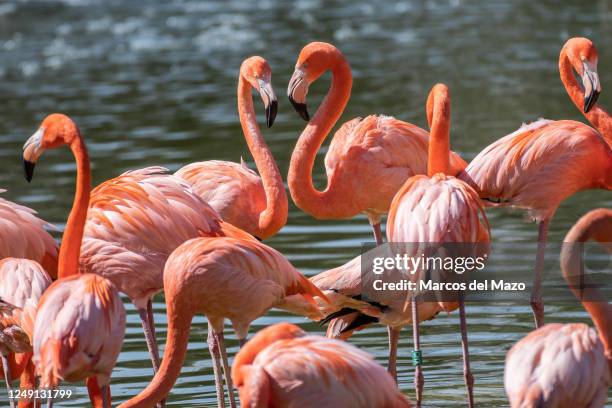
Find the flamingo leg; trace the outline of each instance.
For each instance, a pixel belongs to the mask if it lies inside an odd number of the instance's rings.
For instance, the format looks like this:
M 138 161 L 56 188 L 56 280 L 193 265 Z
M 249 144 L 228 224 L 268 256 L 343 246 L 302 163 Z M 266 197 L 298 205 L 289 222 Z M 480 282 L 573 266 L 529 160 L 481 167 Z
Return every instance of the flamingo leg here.
M 11 408 L 15 408 L 15 403 L 13 398 L 12 397 L 12 392 L 13 392 L 11 384 L 11 372 L 7 355 L 3 354 L 2 354 L 1 358 L 6 384 L 7 392 Z
M 148 349 L 154 372 L 155 373 L 159 370 L 159 355 L 155 338 L 155 336 L 149 317 L 148 308 L 151 301 L 150 299 L 147 304 L 147 308 L 139 308 L 138 310 L 140 317 Z
M 460 300 L 459 308 L 460 318 L 460 324 L 462 344 L 462 350 L 464 366 L 463 369 L 465 382 L 468 395 L 468 404 L 469 408 L 472 408 L 474 405 L 473 392 L 473 387 L 474 379 L 470 368 L 469 351 L 468 347 L 467 328 L 464 299 L 462 294 Z
M 111 385 L 107 384 L 101 387 L 102 401 L 103 408 L 111 408 L 110 390 L 110 386 Z
M 242 338 L 240 339 L 239 340 L 239 348 L 241 348 L 246 344 L 247 340 L 246 338 Z
M 383 240 L 380 221 L 376 223 L 371 224 L 377 246 L 383 244 Z
M 53 408 L 53 397 L 48 397 L 47 402 L 47 406 L 45 407 L 49 408 Z
M 219 343 L 210 323 L 209 322 L 208 329 L 208 336 L 207 341 L 213 362 L 213 368 L 215 379 L 215 385 L 217 397 L 217 404 L 218 408 L 225 408 L 225 398 L 224 393 L 222 373 L 221 362 L 220 363 L 221 358 L 219 348 Z
M 223 332 L 215 333 L 218 339 L 222 359 L 224 378 L 225 376 L 225 381 L 228 388 L 229 400 L 231 408 L 236 408 L 236 404 L 234 394 L 234 389 L 232 380 L 231 375 L 231 369 L 228 362 L 227 352 L 226 350 Z
M 399 337 L 400 333 L 400 329 L 388 326 L 389 352 L 388 371 L 392 376 L 397 384 L 397 356 Z
M 544 219 L 539 223 L 538 240 L 538 246 L 536 260 L 535 272 L 532 290 L 530 303 L 533 312 L 536 328 L 541 327 L 544 323 L 544 308 L 541 290 L 541 285 L 545 256 L 545 252 L 547 241 L 548 230 L 550 219 Z
M 419 321 L 418 320 L 418 303 L 416 297 L 412 296 L 412 309 L 413 331 L 413 340 L 414 344 L 413 357 L 413 365 L 415 365 L 415 377 L 414 379 L 416 391 L 416 407 L 421 408 L 424 380 L 422 369 L 422 360 L 420 346 Z

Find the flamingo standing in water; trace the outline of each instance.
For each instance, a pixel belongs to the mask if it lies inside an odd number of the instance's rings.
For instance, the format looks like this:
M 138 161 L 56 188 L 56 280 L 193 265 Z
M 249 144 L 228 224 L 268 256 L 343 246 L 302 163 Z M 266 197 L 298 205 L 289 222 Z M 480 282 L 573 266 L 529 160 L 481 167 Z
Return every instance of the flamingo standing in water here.
M 564 277 L 573 292 L 581 301 L 597 329 L 590 328 L 587 324 L 548 324 L 531 332 L 512 347 L 506 357 L 504 380 L 506 392 L 513 408 L 532 406 L 590 408 L 605 407 L 609 388 L 612 384 L 612 307 L 598 290 L 590 285 L 587 278 L 582 276 L 584 266 L 582 256 L 584 242 L 591 239 L 608 245 L 612 240 L 612 209 L 598 209 L 590 212 L 584 216 L 574 225 L 565 238 L 561 254 L 561 268 Z
M 57 277 L 57 265 L 58 247 L 57 243 L 46 229 L 53 229 L 52 225 L 38 218 L 34 210 L 7 200 L 0 198 L 0 259 L 11 258 L 19 259 L 14 262 L 7 262 L 3 264 L 3 268 L 5 279 L 0 279 L 0 298 L 8 302 L 12 301 L 13 305 L 22 306 L 22 302 L 32 294 L 38 301 L 38 288 L 27 286 L 32 283 L 36 286 L 37 279 L 33 277 L 38 273 L 32 271 L 39 269 L 41 264 L 46 272 L 53 277 Z M 15 355 L 9 353 L 0 366 L 0 372 L 7 381 L 7 387 L 11 386 L 10 381 L 22 375 L 21 382 L 21 387 L 25 389 L 31 389 L 35 386 L 33 380 L 34 374 L 31 362 L 31 352 Z M 21 408 L 30 406 L 28 402 L 22 399 L 19 403 Z M 9 267 L 16 267 L 12 272 L 8 272 Z M 19 319 L 14 322 L 20 327 Z M 26 276 L 19 277 L 23 271 Z M 30 267 L 25 267 L 27 263 L 31 263 Z
M 413 175 L 427 173 L 428 132 L 414 125 L 388 116 L 370 115 L 365 118 L 356 118 L 346 123 L 335 133 L 325 157 L 325 162 L 328 184 L 324 191 L 315 190 L 312 179 L 312 172 L 317 152 L 333 127 L 337 123 L 349 100 L 352 84 L 352 76 L 349 64 L 340 51 L 330 43 L 314 42 L 305 46 L 300 53 L 288 87 L 288 98 L 302 118 L 309 121 L 299 138 L 292 154 L 288 176 L 288 184 L 293 201 L 299 208 L 318 219 L 337 219 L 350 218 L 365 212 L 372 227 L 376 243 L 381 244 L 383 240 L 380 226 L 381 216 L 388 212 L 391 201 L 404 182 Z M 311 120 L 306 107 L 306 97 L 310 85 L 329 69 L 332 73 L 331 88 Z M 465 168 L 466 164 L 456 153 L 450 152 L 450 174 L 456 174 Z M 388 335 L 391 343 L 399 334 L 390 327 Z M 354 319 L 355 315 L 344 317 L 345 322 Z
M 28 181 L 32 178 L 34 166 L 44 150 L 68 144 L 75 158 L 77 169 L 76 190 L 72 208 L 67 221 L 59 254 L 58 269 L 58 280 L 49 286 L 40 299 L 34 324 L 33 346 L 34 352 L 33 359 L 42 389 L 54 389 L 63 381 L 75 381 L 86 380 L 92 402 L 97 407 L 110 407 L 110 376 L 121 349 L 125 328 L 125 310 L 117 291 L 109 280 L 94 274 L 79 274 L 79 257 L 90 197 L 90 164 L 85 144 L 75 123 L 65 115 L 53 114 L 46 117 L 38 130 L 24 145 L 23 159 Z
M 481 243 L 486 245 L 469 246 L 470 253 L 462 256 L 482 256 L 488 248 L 489 236 L 489 226 L 481 203 L 474 189 L 460 180 L 449 175 L 450 164 L 449 159 L 450 99 L 446 85 L 438 84 L 432 88 L 427 101 L 427 116 L 431 129 L 431 137 L 428 154 L 428 175 L 412 176 L 397 193 L 390 207 L 387 231 L 387 240 L 392 243 L 424 243 L 432 245 L 447 243 Z M 367 323 L 380 322 L 393 329 L 389 332 L 399 333 L 402 326 L 412 323 L 414 330 L 416 365 L 415 382 L 417 390 L 417 407 L 421 404 L 423 383 L 421 368 L 418 322 L 432 318 L 442 310 L 449 312 L 459 308 L 464 362 L 464 373 L 470 406 L 473 405 L 472 387 L 473 381 L 469 366 L 467 332 L 463 299 L 459 296 L 459 301 L 422 302 L 412 301 L 412 310 L 405 310 L 406 292 L 394 291 L 379 292 L 368 290 L 366 297 L 362 283 L 362 257 L 358 257 L 347 264 L 315 276 L 310 280 L 329 297 L 338 310 L 326 319 L 359 312 L 358 317 L 346 327 L 339 327 L 336 334 L 344 334 Z M 390 338 L 389 369 L 393 374 L 396 369 L 397 347 L 399 335 Z
M 169 175 L 162 167 L 150 167 L 125 173 L 96 187 L 92 193 L 81 257 L 81 268 L 86 272 L 96 273 L 109 279 L 118 289 L 129 297 L 138 310 L 154 371 L 159 368 L 159 356 L 152 309 L 152 298 L 164 288 L 162 275 L 165 262 L 172 251 L 187 240 L 197 237 L 231 236 L 252 239 L 250 234 L 221 219 L 213 207 L 218 208 L 226 221 L 236 222 L 245 217 L 239 224 L 260 238 L 268 238 L 285 224 L 287 215 L 287 200 L 283 183 L 275 163 L 258 130 L 252 103 L 251 86 L 259 90 L 265 102 L 269 126 L 276 115 L 276 100 L 271 86 L 270 67 L 261 57 L 251 57 L 242 64 L 238 95 L 240 116 L 247 140 L 262 172 L 263 182 L 251 171 L 240 166 L 222 162 L 195 163 L 182 169 L 175 175 Z M 253 207 L 255 212 L 245 209 Z
M 232 369 L 232 378 L 238 389 L 242 408 L 281 406 L 353 407 L 358 408 L 407 408 L 411 406 L 406 398 L 398 389 L 392 377 L 370 355 L 347 343 L 318 336 L 308 335 L 296 325 L 285 323 L 279 323 L 261 330 L 237 354 Z
M 227 384 L 231 407 L 235 406 L 232 384 L 224 341 L 223 328 L 225 319 L 230 320 L 242 347 L 246 339 L 251 322 L 266 313 L 270 308 L 275 307 L 313 318 L 321 317 L 313 297 L 317 296 L 325 299 L 324 295 L 302 275 L 277 251 L 257 241 L 223 237 L 219 238 L 198 238 L 187 241 L 173 252 L 165 265 L 163 277 L 167 307 L 168 325 L 167 341 L 164 356 L 159 370 L 149 385 L 138 395 L 120 405 L 120 408 L 150 407 L 167 396 L 173 387 L 182 367 L 188 344 L 191 322 L 195 314 L 201 313 L 207 317 L 209 324 L 208 342 L 213 360 L 218 406 L 225 407 L 221 370 Z
M 569 120 L 552 121 L 542 120 L 526 125 L 490 145 L 475 157 L 460 177 L 475 187 L 482 199 L 490 201 L 497 206 L 510 206 L 528 209 L 531 216 L 539 223 L 538 246 L 531 302 L 536 327 L 540 327 L 544 320 L 544 309 L 541 292 L 541 283 L 549 223 L 557 209 L 564 200 L 579 191 L 596 188 L 612 190 L 612 120 L 607 112 L 597 105 L 596 101 L 601 89 L 597 72 L 598 53 L 592 42 L 585 38 L 571 38 L 562 48 L 559 61 L 561 78 L 571 99 L 598 131 L 582 123 Z M 582 87 L 578 83 L 574 76 L 574 70 L 582 77 Z
M 0 261 L 0 353 L 11 407 L 14 407 L 14 400 L 11 396 L 10 382 L 12 378 L 9 361 L 9 353 L 28 353 L 28 357 L 31 356 L 34 319 L 39 300 L 42 294 L 51 283 L 51 278 L 39 263 L 33 260 L 16 258 L 6 258 Z
M 271 84 L 271 69 L 266 60 L 261 57 L 255 56 L 247 59 L 241 64 L 238 86 L 238 108 L 242 129 L 250 151 L 254 158 L 261 177 L 247 167 L 244 161 L 240 164 L 217 160 L 192 163 L 180 169 L 175 174 L 191 183 L 195 192 L 199 195 L 217 211 L 222 219 L 260 239 L 266 239 L 274 235 L 286 224 L 288 209 L 287 198 L 283 181 L 273 156 L 261 134 L 257 121 L 253 105 L 252 88 L 256 89 L 260 94 L 266 110 L 266 122 L 268 127 L 272 127 L 277 111 L 277 100 Z

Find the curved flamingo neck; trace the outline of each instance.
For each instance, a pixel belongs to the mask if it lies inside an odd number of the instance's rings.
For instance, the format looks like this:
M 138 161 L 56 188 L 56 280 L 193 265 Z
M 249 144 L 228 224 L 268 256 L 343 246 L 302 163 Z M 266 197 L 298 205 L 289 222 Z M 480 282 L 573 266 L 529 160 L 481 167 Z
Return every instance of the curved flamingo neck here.
M 167 307 L 168 324 L 167 341 L 163 358 L 159 370 L 146 388 L 137 395 L 125 402 L 120 404 L 118 408 L 149 408 L 154 406 L 160 401 L 166 398 L 172 389 L 179 375 L 182 368 L 188 345 L 192 319 L 194 314 L 193 310 L 189 307 L 177 307 L 177 303 L 181 302 L 181 293 L 176 291 L 172 294 L 169 294 L 167 298 L 169 299 Z
M 428 99 L 427 108 L 428 121 L 431 126 L 428 153 L 428 176 L 431 177 L 438 173 L 449 174 L 450 164 L 450 99 L 446 87 L 436 86 Z
M 583 109 L 584 103 L 584 91 L 578 83 L 575 77 L 572 65 L 567 54 L 567 51 L 564 47 L 560 53 L 559 64 L 560 77 L 569 96 L 572 101 L 577 108 L 586 118 L 603 136 L 609 145 L 612 146 L 612 119 L 609 114 L 598 104 L 592 107 L 590 111 L 585 114 Z
M 251 84 L 240 75 L 238 86 L 238 108 L 241 126 L 249 149 L 254 159 L 262 181 L 266 197 L 266 209 L 260 213 L 257 227 L 258 231 L 257 237 L 264 239 L 273 235 L 286 224 L 288 211 L 288 201 L 283 181 L 279 170 L 273 156 L 261 134 L 254 109 Z
M 87 150 L 80 134 L 76 130 L 77 134 L 72 139 L 69 145 L 76 161 L 77 170 L 75 195 L 71 211 L 68 218 L 59 252 L 58 267 L 58 278 L 64 278 L 78 273 L 80 251 L 86 219 L 90 196 L 91 188 L 91 179 L 90 164 Z
M 581 301 L 582 305 L 589 314 L 598 331 L 598 335 L 604 346 L 606 355 L 612 368 L 612 307 L 598 289 L 590 284 L 588 277 L 583 276 L 584 272 L 584 263 L 583 256 L 584 248 L 583 243 L 591 239 L 603 244 L 609 245 L 612 240 L 612 210 L 596 210 L 581 219 L 567 234 L 561 256 L 561 265 L 563 276 L 573 292 Z
M 317 153 L 326 137 L 340 118 L 349 100 L 352 84 L 352 75 L 348 62 L 338 53 L 334 61 L 330 66 L 332 73 L 331 87 L 321 105 L 303 131 L 292 154 L 288 176 L 288 183 L 292 198 L 299 208 L 316 217 L 332 217 L 335 210 L 334 202 L 338 202 L 335 196 L 338 192 L 328 184 L 324 191 L 320 191 L 315 188 L 312 178 L 312 172 Z

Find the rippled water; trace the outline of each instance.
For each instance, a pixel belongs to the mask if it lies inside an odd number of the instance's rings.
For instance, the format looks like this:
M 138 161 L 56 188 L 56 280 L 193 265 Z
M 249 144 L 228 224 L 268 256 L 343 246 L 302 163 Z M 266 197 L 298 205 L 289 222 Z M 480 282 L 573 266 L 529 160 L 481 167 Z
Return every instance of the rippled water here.
M 429 87 L 440 81 L 449 84 L 453 99 L 452 145 L 468 160 L 490 142 L 516 129 L 521 123 L 542 117 L 582 119 L 563 91 L 557 72 L 558 49 L 570 35 L 586 35 L 593 39 L 600 50 L 601 103 L 612 107 L 612 75 L 612 2 L 604 0 L 555 2 L 530 0 L 474 2 L 455 0 L 371 3 L 309 1 L 277 2 L 170 0 L 166 1 L 76 0 L 51 1 L 7 0 L 0 3 L 0 153 L 3 171 L 0 175 L 0 186 L 9 190 L 2 196 L 38 209 L 42 217 L 62 227 L 69 209 L 74 185 L 74 165 L 67 151 L 47 152 L 33 183 L 27 186 L 21 174 L 21 146 L 45 115 L 55 110 L 70 114 L 80 126 L 89 146 L 95 184 L 127 170 L 157 164 L 174 170 L 194 160 L 250 158 L 242 139 L 235 106 L 235 91 L 239 62 L 256 53 L 269 59 L 278 96 L 282 96 L 300 48 L 312 39 L 334 42 L 350 60 L 355 77 L 352 98 L 342 120 L 370 113 L 386 113 L 425 127 L 424 104 Z M 490 407 L 507 405 L 502 381 L 505 350 L 532 329 L 531 310 L 522 302 L 467 305 L 469 335 L 477 404 Z M 316 221 L 291 206 L 288 226 L 267 243 L 281 251 L 303 272 L 310 275 L 343 263 L 359 252 L 360 243 L 372 237 L 364 217 L 348 221 Z M 465 402 L 457 313 L 422 324 L 426 406 L 462 406 Z M 211 365 L 205 343 L 206 325 L 202 317 L 194 321 L 187 362 L 169 400 L 169 407 L 214 406 L 214 392 Z M 129 313 L 125 345 L 113 377 L 114 402 L 119 402 L 140 391 L 152 376 L 139 319 L 131 305 L 126 303 Z M 284 174 L 287 170 L 290 153 L 304 124 L 282 98 L 277 123 L 264 133 Z M 573 222 L 592 207 L 612 207 L 610 192 L 583 192 L 563 203 L 551 227 L 550 240 L 559 242 Z M 489 212 L 495 242 L 526 244 L 536 241 L 536 225 L 523 223 L 522 213 L 496 210 Z M 382 364 L 386 359 L 386 329 L 377 326 L 357 334 L 351 342 L 374 354 Z M 410 331 L 404 330 L 400 346 L 399 379 L 400 387 L 413 399 Z M 547 321 L 587 321 L 585 314 L 577 304 L 547 304 Z M 319 326 L 273 311 L 253 324 L 251 333 L 280 319 L 300 323 L 309 331 L 322 332 Z M 159 341 L 165 340 L 165 313 L 161 295 L 155 304 Z M 507 260 L 507 268 L 530 268 L 534 259 L 527 254 Z M 327 89 L 328 80 L 321 80 L 311 89 L 313 108 Z M 84 388 L 76 389 L 80 397 L 58 406 L 87 406 Z M 236 352 L 235 338 L 229 335 L 230 355 Z M 323 181 L 323 166 L 318 162 L 316 180 Z

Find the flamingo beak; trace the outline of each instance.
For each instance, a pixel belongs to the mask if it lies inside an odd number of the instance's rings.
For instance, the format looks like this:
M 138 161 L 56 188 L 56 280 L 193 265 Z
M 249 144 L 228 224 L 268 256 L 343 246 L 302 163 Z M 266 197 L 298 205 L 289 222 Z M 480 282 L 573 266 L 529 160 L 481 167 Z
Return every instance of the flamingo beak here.
M 268 128 L 272 127 L 276 117 L 278 109 L 278 104 L 276 96 L 270 81 L 259 79 L 259 89 L 260 93 L 266 112 L 266 124 Z
M 41 146 L 41 142 L 44 135 L 44 128 L 41 127 L 28 139 L 24 145 L 23 150 L 23 159 L 25 175 L 26 180 L 29 182 L 32 180 L 34 171 L 35 165 L 38 159 L 44 150 Z
M 308 83 L 305 77 L 305 73 L 300 69 L 296 68 L 289 82 L 287 93 L 289 100 L 298 114 L 306 121 L 310 121 L 310 116 L 307 109 L 306 100 L 306 96 L 308 92 Z
M 591 65 L 588 61 L 583 61 L 583 70 L 582 81 L 584 88 L 584 113 L 588 113 L 593 107 L 596 103 L 599 95 L 601 91 L 601 87 L 598 74 L 596 68 Z

